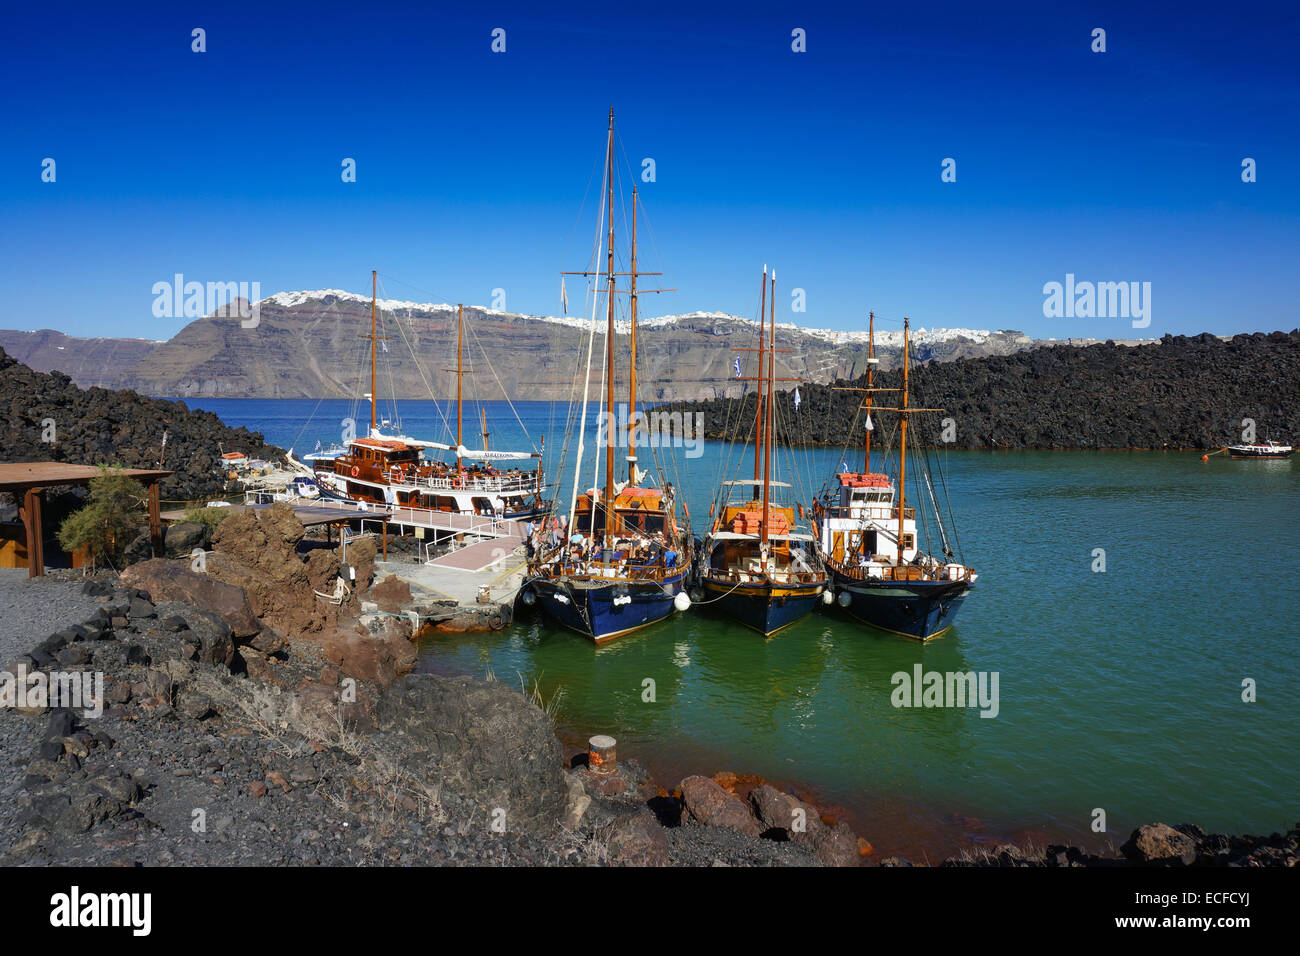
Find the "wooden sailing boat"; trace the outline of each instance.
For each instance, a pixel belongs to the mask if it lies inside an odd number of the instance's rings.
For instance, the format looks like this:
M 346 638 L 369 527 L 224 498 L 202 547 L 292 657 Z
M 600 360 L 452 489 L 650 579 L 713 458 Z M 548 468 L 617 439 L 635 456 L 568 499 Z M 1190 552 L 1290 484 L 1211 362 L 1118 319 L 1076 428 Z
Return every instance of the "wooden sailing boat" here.
M 615 312 L 616 274 L 614 270 L 614 150 L 613 113 L 610 109 L 606 154 L 606 213 L 609 218 L 606 267 L 605 444 L 603 488 L 592 487 L 579 496 L 586 413 L 585 384 L 570 517 L 560 541 L 546 541 L 528 565 L 529 578 L 523 589 L 525 603 L 533 601 L 558 624 L 578 632 L 599 644 L 650 625 L 691 606 L 684 588 L 692 554 L 688 519 L 679 526 L 672 494 L 663 488 L 641 486 L 645 475 L 637 466 L 635 444 L 629 440 L 627 481 L 618 482 L 615 465 Z M 631 270 L 629 275 L 631 350 L 628 402 L 635 413 L 637 286 L 638 273 L 636 253 L 636 192 L 634 188 L 632 208 Z M 635 427 L 635 414 L 628 415 L 629 432 Z
M 724 481 L 710 514 L 714 519 L 701 547 L 697 571 L 705 602 L 766 636 L 794 623 L 813 609 L 825 591 L 827 579 L 810 527 L 801 523 L 803 509 L 788 501 L 778 504 L 776 498 L 789 498 L 790 484 L 771 479 L 775 425 L 775 271 L 771 277 L 770 331 L 760 322 L 758 393 L 753 480 Z M 764 267 L 760 317 L 764 319 L 769 278 Z
M 491 515 L 519 519 L 536 516 L 547 510 L 543 500 L 544 478 L 539 452 L 490 451 L 486 447 L 487 428 L 484 416 L 484 449 L 469 450 L 462 445 L 463 394 L 463 307 L 457 306 L 457 364 L 456 371 L 457 391 L 457 431 L 456 446 L 383 432 L 377 413 L 376 344 L 387 337 L 377 335 L 377 272 L 372 271 L 372 298 L 370 339 L 370 426 L 367 435 L 349 440 L 340 450 L 303 456 L 312 468 L 320 491 L 326 497 L 461 514 Z M 426 450 L 438 450 L 454 453 L 455 463 L 423 457 Z M 513 466 L 497 467 L 499 463 L 537 459 L 535 470 Z
M 870 314 L 867 382 L 864 390 L 867 416 L 863 472 L 855 473 L 845 469 L 836 475 L 834 486 L 822 495 L 815 508 L 820 549 L 840 606 L 850 615 L 878 628 L 925 641 L 951 628 L 958 610 L 978 576 L 954 556 L 928 473 L 924 475 L 943 543 L 942 559 L 923 552 L 918 546 L 915 508 L 906 507 L 906 489 L 909 415 L 943 410 L 913 407 L 909 403 L 909 321 L 904 319 L 901 389 L 879 388 L 874 385 L 874 313 Z M 900 437 L 897 484 L 887 474 L 872 472 L 872 410 L 898 413 Z M 896 407 L 874 406 L 873 399 L 876 392 L 901 392 L 901 403 Z

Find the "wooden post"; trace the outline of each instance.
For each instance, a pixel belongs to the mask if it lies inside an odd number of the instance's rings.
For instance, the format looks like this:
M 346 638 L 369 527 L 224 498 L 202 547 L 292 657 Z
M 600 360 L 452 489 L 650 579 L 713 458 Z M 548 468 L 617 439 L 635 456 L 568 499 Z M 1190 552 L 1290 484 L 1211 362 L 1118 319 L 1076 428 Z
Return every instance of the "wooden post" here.
M 381 537 L 382 547 L 382 560 L 386 562 L 387 560 L 387 540 L 388 522 L 385 518 L 382 523 L 382 533 Z
M 41 489 L 36 487 L 26 489 L 23 499 L 23 506 L 20 510 L 20 516 L 26 529 L 27 537 L 28 565 L 29 577 L 42 576 L 44 571 L 43 558 L 43 536 L 41 516 Z
M 160 496 L 158 480 L 154 480 L 147 485 L 148 498 L 148 514 L 150 537 L 153 555 L 158 556 L 164 552 L 164 539 L 160 513 Z

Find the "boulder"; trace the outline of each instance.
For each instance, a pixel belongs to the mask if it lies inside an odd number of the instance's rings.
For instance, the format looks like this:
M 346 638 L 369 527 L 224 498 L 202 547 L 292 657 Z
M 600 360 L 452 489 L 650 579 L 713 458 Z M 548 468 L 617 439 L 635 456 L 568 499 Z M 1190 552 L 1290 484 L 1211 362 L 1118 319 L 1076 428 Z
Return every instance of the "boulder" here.
M 1190 864 L 1196 859 L 1196 842 L 1192 837 L 1162 823 L 1154 823 L 1142 826 L 1133 831 L 1128 841 L 1121 847 L 1121 851 L 1130 863 L 1141 865 L 1167 865 Z
M 380 698 L 375 709 L 379 732 L 371 739 L 402 768 L 428 786 L 461 797 L 487 815 L 504 808 L 506 828 L 541 835 L 553 834 L 565 815 L 568 792 L 562 767 L 562 750 L 546 714 L 522 694 L 503 683 L 417 673 L 397 680 Z
M 210 575 L 191 572 L 186 564 L 161 559 L 152 559 L 128 567 L 121 573 L 122 584 L 147 590 L 154 602 L 171 601 L 187 604 L 220 617 L 229 627 L 230 632 L 237 638 L 250 638 L 262 629 L 247 595 L 242 589 L 223 582 Z
M 845 866 L 857 863 L 861 855 L 859 841 L 849 826 L 841 821 L 830 827 L 823 822 L 817 809 L 793 796 L 765 784 L 752 789 L 749 796 L 750 802 L 766 836 L 790 841 L 807 847 L 825 864 L 831 866 Z
M 418 657 L 415 648 L 396 618 L 385 618 L 382 627 L 373 633 L 361 626 L 349 629 L 336 627 L 292 641 L 295 646 L 313 648 L 322 660 L 337 667 L 343 676 L 385 687 L 414 668 Z
M 207 550 L 212 536 L 211 527 L 201 522 L 178 522 L 168 526 L 164 533 L 164 555 L 169 558 L 189 558 L 195 549 Z
M 634 812 L 620 816 L 598 832 L 598 837 L 604 840 L 608 854 L 608 863 L 617 866 L 648 866 L 661 867 L 670 865 L 670 851 L 666 832 L 649 809 L 642 807 Z
M 323 569 L 318 565 L 314 567 L 297 554 L 297 548 L 304 534 L 303 526 L 290 505 L 280 502 L 260 511 L 240 510 L 225 519 L 214 534 L 212 542 L 213 553 L 207 559 L 208 575 L 245 590 L 253 612 L 280 631 L 291 635 L 319 631 L 337 619 L 335 606 L 317 597 L 314 591 L 332 593 L 334 581 L 313 580 L 313 572 L 320 575 Z
M 681 782 L 680 787 L 686 818 L 704 826 L 729 827 L 750 835 L 759 836 L 763 829 L 743 800 L 726 790 L 713 779 L 701 776 L 691 776 Z

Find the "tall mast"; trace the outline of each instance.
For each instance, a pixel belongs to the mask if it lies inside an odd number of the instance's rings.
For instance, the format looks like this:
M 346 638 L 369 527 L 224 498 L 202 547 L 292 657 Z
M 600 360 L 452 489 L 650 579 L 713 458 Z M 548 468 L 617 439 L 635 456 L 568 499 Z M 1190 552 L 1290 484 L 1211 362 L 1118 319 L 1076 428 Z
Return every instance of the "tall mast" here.
M 761 443 L 763 439 L 764 404 L 765 356 L 766 322 L 767 265 L 764 265 L 761 286 L 760 327 L 757 402 L 754 453 L 754 479 L 756 484 L 760 477 L 761 461 Z
M 763 486 L 762 542 L 765 546 L 769 540 L 770 482 L 773 421 L 774 368 L 775 284 L 775 269 L 771 273 L 770 319 L 770 338 L 768 348 L 768 374 L 767 407 L 764 423 L 764 463 Z
M 900 431 L 900 460 L 898 506 L 898 532 L 897 536 L 898 554 L 897 565 L 901 567 L 904 562 L 904 548 L 903 544 L 904 526 L 905 487 L 906 465 L 908 409 L 909 343 L 909 319 L 905 317 L 904 324 L 902 392 Z
M 463 325 L 463 305 L 458 303 L 457 370 L 457 449 L 463 447 L 462 429 L 463 417 L 462 392 L 462 378 L 463 374 L 462 357 Z M 457 457 L 457 476 L 459 477 L 462 461 L 458 452 Z
M 486 419 L 486 407 L 480 402 L 479 406 L 481 415 L 482 433 L 484 443 L 485 461 L 487 461 L 486 453 L 489 449 L 488 441 L 489 435 Z
M 872 396 L 874 360 L 874 310 L 869 315 L 869 339 L 867 385 L 866 405 L 867 411 L 867 422 L 868 426 L 865 431 L 865 474 L 871 474 L 871 422 L 870 415 L 872 404 Z
M 637 215 L 637 190 L 634 185 L 632 193 L 631 250 L 630 292 L 630 346 L 631 350 L 630 365 L 628 427 L 628 476 L 629 486 L 636 484 L 636 449 L 632 439 L 635 430 L 637 367 L 637 235 L 636 231 Z
M 606 545 L 610 544 L 610 536 L 613 529 L 614 479 L 614 441 L 612 435 L 614 424 L 614 349 L 615 319 L 614 296 L 615 292 L 614 259 L 614 234 L 613 203 L 614 195 L 613 172 L 613 107 L 609 112 L 609 128 L 607 144 L 607 207 L 609 214 L 607 269 L 608 288 L 607 294 L 606 367 L 607 402 L 606 413 L 606 454 L 605 487 L 603 498 L 603 528 Z
M 376 315 L 377 280 L 377 270 L 372 270 L 372 314 L 371 343 L 371 420 L 370 424 L 372 433 L 376 427 L 376 342 L 377 338 Z

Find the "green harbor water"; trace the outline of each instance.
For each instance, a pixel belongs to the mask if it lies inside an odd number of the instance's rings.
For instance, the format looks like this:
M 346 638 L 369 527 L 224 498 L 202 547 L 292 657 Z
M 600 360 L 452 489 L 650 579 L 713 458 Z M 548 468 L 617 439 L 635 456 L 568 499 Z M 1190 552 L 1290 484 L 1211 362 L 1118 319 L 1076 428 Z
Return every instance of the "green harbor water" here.
M 768 640 L 697 608 L 601 648 L 522 609 L 514 625 L 498 634 L 436 635 L 421 642 L 420 668 L 441 673 L 466 673 L 534 686 L 556 704 L 560 732 L 573 751 L 594 732 L 615 735 L 621 758 L 636 757 L 670 788 L 684 775 L 731 770 L 788 786 L 849 821 L 884 854 L 895 852 L 934 859 L 960 846 L 1009 838 L 1119 846 L 1141 822 L 1188 822 L 1221 832 L 1273 832 L 1300 820 L 1300 680 L 1294 612 L 1300 601 L 1295 539 L 1300 502 L 1300 472 L 1294 462 L 1241 462 L 1189 453 L 947 452 L 943 455 L 964 558 L 981 575 L 953 630 L 927 645 L 873 631 L 826 608 Z M 997 672 L 998 716 L 984 719 L 978 709 L 893 707 L 894 676 L 919 664 L 928 672 Z M 310 411 L 270 403 L 213 401 L 197 403 L 287 446 Z M 700 529 L 725 450 L 709 443 L 699 459 L 678 458 L 678 486 Z M 838 450 L 805 450 L 794 455 L 815 489 L 840 465 Z M 525 402 L 524 423 L 545 434 L 564 418 L 547 404 Z M 423 403 L 403 403 L 408 433 Z M 1106 811 L 1106 833 L 1090 830 L 1097 808 Z M 1245 680 L 1257 682 L 1257 701 L 1242 701 Z M 1105 551 L 1105 571 L 1096 571 L 1096 548 Z

